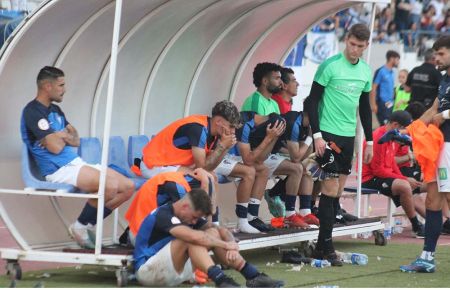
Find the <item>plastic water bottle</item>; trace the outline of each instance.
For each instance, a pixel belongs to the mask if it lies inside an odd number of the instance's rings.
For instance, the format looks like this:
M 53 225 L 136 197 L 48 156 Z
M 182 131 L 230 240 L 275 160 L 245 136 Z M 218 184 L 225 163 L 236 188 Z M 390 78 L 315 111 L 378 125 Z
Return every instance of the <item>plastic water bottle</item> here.
M 319 268 L 330 267 L 331 265 L 331 263 L 327 260 L 312 259 L 310 264 L 312 267 Z
M 398 234 L 403 232 L 402 220 L 400 218 L 396 218 L 398 219 L 395 219 L 395 225 L 393 229 L 393 234 Z
M 391 232 L 392 234 L 391 229 L 389 223 L 386 223 L 385 225 L 384 234 L 385 238 L 389 240 L 390 238 L 391 240 Z
M 356 253 L 342 253 L 341 255 L 341 259 L 342 259 L 344 263 L 358 265 L 367 265 L 368 261 L 368 256 L 364 254 Z

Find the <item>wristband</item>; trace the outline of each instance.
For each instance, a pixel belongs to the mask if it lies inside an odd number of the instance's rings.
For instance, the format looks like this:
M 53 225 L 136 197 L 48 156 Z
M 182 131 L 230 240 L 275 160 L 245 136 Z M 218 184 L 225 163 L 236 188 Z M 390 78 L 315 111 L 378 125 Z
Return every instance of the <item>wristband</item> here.
M 322 136 L 321 132 L 316 132 L 318 133 L 314 133 L 313 136 L 314 139 L 322 138 Z
M 308 135 L 304 142 L 304 144 L 305 144 L 309 147 L 312 143 L 313 139 L 309 136 Z
M 373 146 L 373 141 L 366 141 L 366 144 L 372 146 Z
M 442 117 L 445 119 L 450 119 L 450 116 L 449 109 L 446 110 L 442 112 Z

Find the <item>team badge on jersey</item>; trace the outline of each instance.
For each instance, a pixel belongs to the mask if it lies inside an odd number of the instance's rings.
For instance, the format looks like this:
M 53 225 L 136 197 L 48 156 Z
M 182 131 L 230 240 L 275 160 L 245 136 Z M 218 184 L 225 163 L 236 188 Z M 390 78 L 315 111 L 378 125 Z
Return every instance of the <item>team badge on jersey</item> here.
M 44 131 L 48 130 L 50 127 L 48 121 L 45 119 L 43 118 L 38 121 L 38 128 Z
M 174 216 L 174 217 L 171 218 L 171 223 L 174 224 L 180 224 L 181 222 L 178 218 Z

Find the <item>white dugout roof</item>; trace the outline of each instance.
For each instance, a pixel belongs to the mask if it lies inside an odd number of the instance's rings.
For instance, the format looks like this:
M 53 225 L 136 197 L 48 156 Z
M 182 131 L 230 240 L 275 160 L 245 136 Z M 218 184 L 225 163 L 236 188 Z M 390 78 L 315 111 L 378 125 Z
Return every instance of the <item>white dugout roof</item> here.
M 111 128 L 111 134 L 125 137 L 135 134 L 151 135 L 175 119 L 195 113 L 208 114 L 215 102 L 225 99 L 233 100 L 239 108 L 246 97 L 255 89 L 252 83 L 252 72 L 255 65 L 263 61 L 282 63 L 291 49 L 312 25 L 325 17 L 342 9 L 361 2 L 387 2 L 380 1 L 307 0 L 124 0 L 122 12 Z M 22 189 L 21 168 L 21 142 L 19 127 L 22 108 L 36 96 L 35 79 L 40 67 L 52 65 L 62 68 L 66 74 L 67 91 L 61 106 L 68 119 L 78 130 L 81 136 L 103 136 L 103 131 L 113 31 L 115 0 L 53 0 L 44 2 L 17 30 L 0 52 L 0 92 L 2 100 L 0 130 L 0 183 L 2 188 Z M 62 243 L 69 240 L 64 222 L 60 219 L 48 197 L 21 196 L 1 194 L 0 199 L 5 211 L 29 245 Z M 74 220 L 81 208 L 83 201 L 60 197 L 59 202 L 68 221 Z

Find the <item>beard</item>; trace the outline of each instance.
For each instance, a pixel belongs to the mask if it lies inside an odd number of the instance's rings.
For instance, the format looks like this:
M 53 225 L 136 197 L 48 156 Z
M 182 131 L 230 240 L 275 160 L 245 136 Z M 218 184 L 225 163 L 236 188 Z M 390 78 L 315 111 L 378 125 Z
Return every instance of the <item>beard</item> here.
M 277 87 L 272 85 L 269 85 L 267 88 L 268 92 L 272 93 L 270 94 L 275 94 L 280 92 L 281 91 L 281 87 Z
M 450 67 L 450 65 L 448 64 L 444 64 L 442 65 L 437 65 L 437 69 L 440 71 L 445 71 L 449 69 Z

